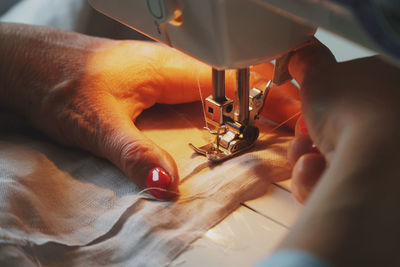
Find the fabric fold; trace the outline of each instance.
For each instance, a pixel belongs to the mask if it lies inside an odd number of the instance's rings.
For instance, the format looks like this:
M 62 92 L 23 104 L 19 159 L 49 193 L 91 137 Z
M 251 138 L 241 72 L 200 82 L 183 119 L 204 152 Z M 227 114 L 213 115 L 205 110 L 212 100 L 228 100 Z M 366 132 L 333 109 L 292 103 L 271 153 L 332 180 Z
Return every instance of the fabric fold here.
M 87 266 L 96 265 L 119 266 L 166 266 L 191 243 L 237 208 L 243 202 L 263 195 L 271 182 L 290 178 L 290 168 L 285 156 L 287 144 L 291 138 L 288 133 L 269 133 L 272 124 L 264 120 L 260 122 L 261 134 L 254 150 L 217 165 L 210 164 L 204 157 L 194 154 L 187 144 L 193 142 L 201 145 L 212 140 L 209 134 L 202 129 L 204 122 L 199 102 L 175 106 L 156 106 L 145 112 L 137 121 L 138 127 L 150 138 L 170 153 L 176 160 L 181 178 L 179 198 L 173 202 L 156 201 L 137 187 L 117 169 L 105 160 L 99 159 L 85 152 L 59 146 L 41 137 L 27 134 L 0 133 L 0 200 L 0 245 L 9 249 L 1 249 L 0 258 L 3 262 L 14 261 L 26 262 L 28 258 L 35 266 L 38 262 L 43 266 Z

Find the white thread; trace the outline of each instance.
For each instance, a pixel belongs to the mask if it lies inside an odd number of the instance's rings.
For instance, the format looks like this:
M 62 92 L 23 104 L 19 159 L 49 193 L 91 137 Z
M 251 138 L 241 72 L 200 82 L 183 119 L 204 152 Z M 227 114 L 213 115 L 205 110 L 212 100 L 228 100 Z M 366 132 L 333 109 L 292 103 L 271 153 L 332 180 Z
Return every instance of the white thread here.
M 280 123 L 280 124 L 273 128 L 269 131 L 260 136 L 261 137 L 262 137 L 275 131 L 284 125 L 289 121 L 296 117 L 297 116 L 301 114 L 301 111 L 300 111 L 296 113 L 284 121 Z M 283 90 L 279 87 L 276 87 L 276 89 L 281 90 Z
M 151 195 L 143 195 L 146 193 L 151 190 L 156 190 L 164 192 L 168 192 L 173 194 L 177 196 L 181 196 L 181 194 L 179 192 L 167 190 L 162 188 L 156 187 L 150 187 L 142 190 L 137 193 L 138 197 L 142 199 L 149 199 L 153 200 L 164 201 L 165 200 L 159 199 Z M 192 200 L 209 197 L 210 190 L 209 192 L 208 190 L 206 191 L 197 193 L 191 196 L 190 196 L 183 198 L 179 198 L 179 202 L 191 201 Z
M 296 113 L 292 116 L 283 122 L 281 123 L 277 126 L 272 129 L 271 129 L 269 133 L 270 133 L 276 130 L 281 127 L 289 121 L 297 116 L 301 114 L 301 111 L 300 111 Z
M 208 125 L 206 117 L 205 106 L 203 97 L 201 88 L 199 78 L 199 72 L 197 72 L 197 83 L 200 97 L 202 105 L 203 114 L 205 123 L 205 127 L 208 128 Z
M 142 190 L 138 192 L 138 196 L 141 198 L 146 199 L 151 199 L 153 200 L 164 201 L 149 194 L 147 195 L 143 195 L 146 193 L 151 190 L 157 190 L 159 191 L 171 193 L 177 196 L 181 196 L 180 192 L 167 190 L 166 189 L 157 187 L 150 187 Z M 206 191 L 208 192 L 200 192 L 194 195 L 186 197 L 187 198 L 179 198 L 179 202 L 188 201 L 201 198 L 205 198 L 209 197 L 210 191 Z M 197 83 L 199 91 L 200 98 L 202 103 L 202 107 L 205 123 L 207 128 L 208 128 L 208 124 L 206 118 L 204 100 L 202 94 L 202 92 L 199 79 L 199 73 L 197 73 Z M 261 136 L 264 136 L 271 133 L 275 131 L 284 125 L 289 121 L 302 113 L 299 111 L 266 133 Z M 281 90 L 279 87 L 277 88 Z
M 205 106 L 201 88 L 199 78 L 199 71 L 197 74 L 197 82 L 200 98 L 202 103 L 202 107 L 203 115 L 205 123 L 205 129 L 209 129 L 206 117 Z M 289 118 L 272 129 L 268 132 L 262 135 L 263 136 L 264 136 L 275 131 L 281 127 L 289 121 L 294 118 L 300 114 L 301 114 L 301 111 L 299 111 Z M 277 87 L 277 89 L 281 90 L 281 88 Z

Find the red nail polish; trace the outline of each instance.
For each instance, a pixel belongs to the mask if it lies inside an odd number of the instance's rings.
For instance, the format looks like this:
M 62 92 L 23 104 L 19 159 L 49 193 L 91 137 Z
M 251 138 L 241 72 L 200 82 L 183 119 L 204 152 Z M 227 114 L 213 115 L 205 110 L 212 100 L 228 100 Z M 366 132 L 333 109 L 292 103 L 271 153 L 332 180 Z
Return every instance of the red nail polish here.
M 303 134 L 308 134 L 308 132 L 303 116 L 300 121 L 300 129 Z
M 315 153 L 320 154 L 320 152 L 318 148 L 313 144 L 311 147 L 310 152 L 311 153 Z
M 149 190 L 150 193 L 157 198 L 163 198 L 167 193 L 167 192 L 163 190 L 168 190 L 168 189 L 171 184 L 172 180 L 169 174 L 163 169 L 159 167 L 156 167 L 151 170 L 148 174 L 146 178 L 146 187 L 149 188 L 155 188 Z M 160 188 L 161 190 L 156 189 L 156 188 Z

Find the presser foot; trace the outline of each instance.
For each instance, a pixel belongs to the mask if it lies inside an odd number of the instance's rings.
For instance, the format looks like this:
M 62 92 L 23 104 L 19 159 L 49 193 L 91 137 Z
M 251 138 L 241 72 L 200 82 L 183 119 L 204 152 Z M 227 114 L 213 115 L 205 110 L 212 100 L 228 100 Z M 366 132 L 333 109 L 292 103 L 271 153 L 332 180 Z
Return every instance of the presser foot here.
M 195 152 L 204 156 L 209 160 L 214 163 L 218 163 L 231 158 L 252 148 L 259 135 L 259 129 L 254 126 L 247 126 L 240 133 L 236 133 L 231 131 L 227 131 L 223 134 L 217 135 L 216 141 L 199 147 L 194 146 L 193 144 L 189 143 L 189 145 Z

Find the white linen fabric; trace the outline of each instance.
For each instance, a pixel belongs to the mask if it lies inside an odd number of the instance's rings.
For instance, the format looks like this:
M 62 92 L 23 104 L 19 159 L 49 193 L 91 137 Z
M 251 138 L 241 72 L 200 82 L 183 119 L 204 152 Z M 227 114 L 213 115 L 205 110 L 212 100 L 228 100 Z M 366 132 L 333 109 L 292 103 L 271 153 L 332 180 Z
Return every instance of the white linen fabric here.
M 201 145 L 211 140 L 209 134 L 201 129 L 203 125 L 201 106 L 197 103 L 173 106 L 155 106 L 140 116 L 136 124 L 146 135 L 172 154 L 178 165 L 181 178 L 179 199 L 173 202 L 156 201 L 147 193 L 141 193 L 134 183 L 108 162 L 78 150 L 59 146 L 29 129 L 3 131 L 0 136 L 0 266 L 7 266 L 91 266 L 95 265 L 118 266 L 160 266 L 167 265 L 192 242 L 238 207 L 240 203 L 264 194 L 272 181 L 289 178 L 290 169 L 285 157 L 286 146 L 291 137 L 284 134 L 267 133 L 271 126 L 264 121 L 261 125 L 263 133 L 254 149 L 249 152 L 218 165 L 212 165 L 203 157 L 193 153 L 186 143 L 191 142 Z

